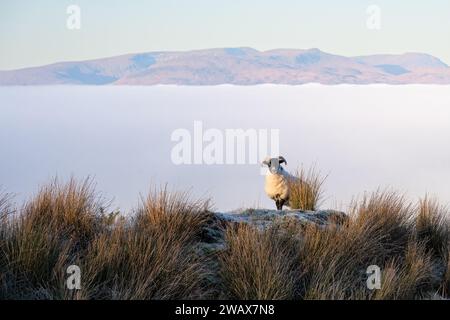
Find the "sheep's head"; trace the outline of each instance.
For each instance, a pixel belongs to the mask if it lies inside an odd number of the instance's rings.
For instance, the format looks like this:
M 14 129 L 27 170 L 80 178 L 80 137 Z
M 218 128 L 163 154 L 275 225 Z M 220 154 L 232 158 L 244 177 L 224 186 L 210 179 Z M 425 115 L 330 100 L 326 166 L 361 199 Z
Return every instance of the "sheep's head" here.
M 274 158 L 266 157 L 266 158 L 262 163 L 262 165 L 264 165 L 268 166 L 269 170 L 272 174 L 276 174 L 281 173 L 279 172 L 283 170 L 281 166 L 282 163 L 288 164 L 284 157 L 280 156 L 278 158 Z

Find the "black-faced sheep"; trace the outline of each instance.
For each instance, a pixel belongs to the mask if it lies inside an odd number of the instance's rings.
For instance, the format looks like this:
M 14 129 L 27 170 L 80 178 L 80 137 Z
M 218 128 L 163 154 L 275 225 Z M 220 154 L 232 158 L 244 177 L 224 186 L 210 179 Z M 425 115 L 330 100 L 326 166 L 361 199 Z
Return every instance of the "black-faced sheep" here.
M 288 164 L 284 157 L 280 156 L 277 158 L 273 158 L 267 157 L 261 164 L 268 166 L 269 170 L 266 176 L 265 181 L 265 191 L 268 196 L 275 201 L 277 210 L 282 210 L 283 205 L 289 205 L 289 191 L 290 183 L 296 178 L 287 172 L 281 165 L 282 163 Z

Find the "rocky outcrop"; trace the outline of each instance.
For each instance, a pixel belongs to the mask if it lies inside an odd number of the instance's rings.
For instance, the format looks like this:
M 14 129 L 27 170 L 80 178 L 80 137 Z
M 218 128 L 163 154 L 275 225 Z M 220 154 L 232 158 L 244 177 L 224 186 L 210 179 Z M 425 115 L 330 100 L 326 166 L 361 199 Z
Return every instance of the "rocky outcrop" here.
M 330 223 L 341 223 L 346 220 L 347 217 L 345 213 L 339 211 L 331 210 L 308 211 L 294 210 L 284 210 L 280 211 L 276 210 L 258 209 L 249 209 L 241 212 L 229 213 L 215 213 L 217 219 L 227 223 L 244 223 L 252 225 L 260 229 L 266 229 L 276 223 L 290 222 L 291 221 L 303 224 L 308 224 L 313 223 L 319 225 L 326 225 Z
M 208 225 L 202 232 L 201 237 L 202 249 L 209 251 L 221 250 L 224 245 L 224 232 L 227 228 L 234 227 L 240 224 L 247 224 L 255 227 L 262 231 L 266 230 L 273 226 L 293 223 L 305 226 L 309 224 L 313 224 L 322 227 L 332 224 L 341 224 L 347 220 L 348 216 L 343 212 L 332 210 L 304 211 L 300 210 L 284 210 L 280 211 L 276 210 L 260 209 L 249 209 L 240 211 L 223 213 L 216 212 L 211 214 L 211 218 Z

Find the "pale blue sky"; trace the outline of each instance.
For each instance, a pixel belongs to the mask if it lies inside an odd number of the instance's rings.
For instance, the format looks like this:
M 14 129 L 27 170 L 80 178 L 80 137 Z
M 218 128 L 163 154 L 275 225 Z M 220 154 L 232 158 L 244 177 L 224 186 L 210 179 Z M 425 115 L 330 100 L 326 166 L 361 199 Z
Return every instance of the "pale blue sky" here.
M 313 1 L 299 0 L 247 0 L 243 1 L 221 0 L 72 0 L 0 0 L 0 70 L 34 66 L 60 61 L 89 59 L 128 53 L 165 50 L 185 50 L 206 48 L 247 46 L 262 50 L 277 48 L 309 48 L 316 47 L 328 52 L 346 55 L 357 55 L 381 53 L 425 52 L 440 57 L 445 63 L 450 64 L 450 0 L 317 0 Z M 81 30 L 71 31 L 66 28 L 66 7 L 75 3 L 81 7 Z M 381 30 L 375 31 L 366 28 L 366 8 L 373 3 L 381 8 Z

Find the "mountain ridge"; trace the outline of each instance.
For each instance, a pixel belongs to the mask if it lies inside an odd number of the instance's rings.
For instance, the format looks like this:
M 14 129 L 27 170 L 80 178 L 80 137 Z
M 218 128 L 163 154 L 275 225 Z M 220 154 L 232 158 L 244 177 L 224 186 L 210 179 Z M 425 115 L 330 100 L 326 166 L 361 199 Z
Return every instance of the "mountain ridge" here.
M 372 84 L 376 83 L 397 84 L 450 84 L 450 67 L 438 58 L 425 53 L 383 54 L 350 57 L 328 53 L 317 48 L 305 49 L 274 49 L 261 51 L 248 47 L 236 47 L 234 48 L 217 48 L 186 51 L 158 51 L 133 54 L 128 54 L 82 61 L 60 62 L 42 66 L 4 71 L 0 71 L 0 85 L 53 85 L 57 84 L 80 85 L 151 85 L 164 84 L 187 85 L 208 85 L 231 84 L 239 85 L 270 84 L 284 84 L 297 85 L 309 83 L 334 84 Z

